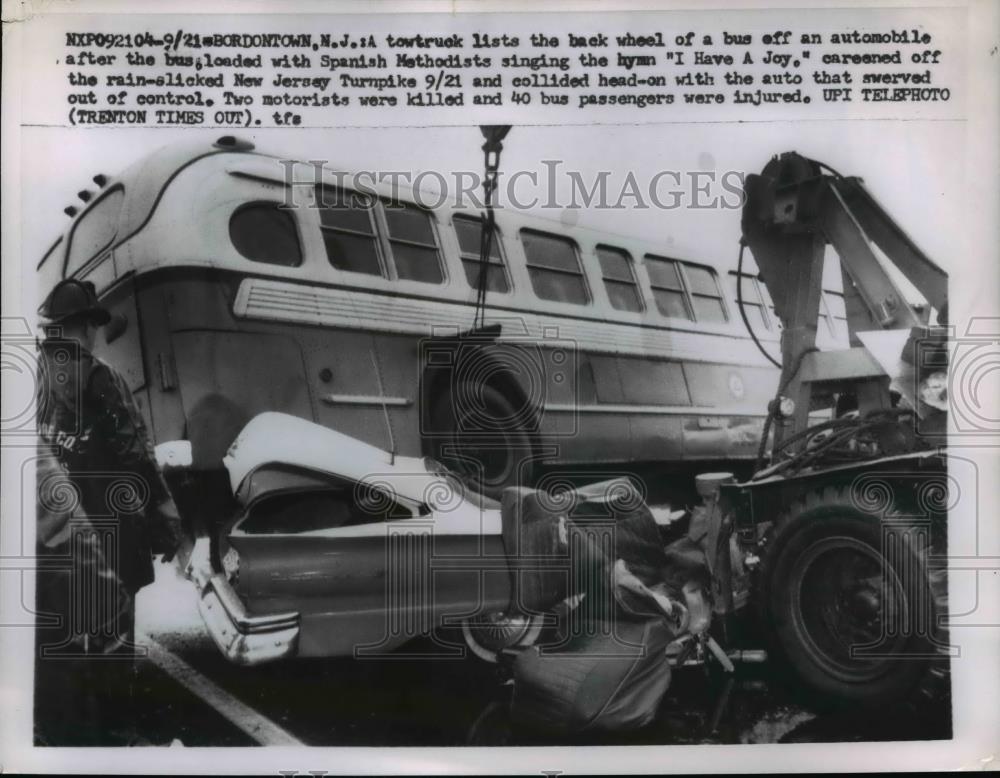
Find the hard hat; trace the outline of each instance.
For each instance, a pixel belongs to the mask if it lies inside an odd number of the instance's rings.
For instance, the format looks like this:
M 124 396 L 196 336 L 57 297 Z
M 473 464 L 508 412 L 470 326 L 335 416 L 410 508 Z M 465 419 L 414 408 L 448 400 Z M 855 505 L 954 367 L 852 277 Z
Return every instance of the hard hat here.
M 110 322 L 110 312 L 99 304 L 94 284 L 89 281 L 81 281 L 74 279 L 64 279 L 57 284 L 39 309 L 39 313 L 53 324 L 62 322 L 71 317 L 86 317 L 99 326 Z

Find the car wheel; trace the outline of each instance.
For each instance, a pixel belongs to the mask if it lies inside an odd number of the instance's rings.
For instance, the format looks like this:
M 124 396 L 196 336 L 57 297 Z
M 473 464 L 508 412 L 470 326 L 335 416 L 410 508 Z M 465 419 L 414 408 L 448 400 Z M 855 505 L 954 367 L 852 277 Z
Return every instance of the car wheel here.
M 463 621 L 461 626 L 463 638 L 470 651 L 478 658 L 489 663 L 497 663 L 502 650 L 512 648 L 525 648 L 535 644 L 543 627 L 544 619 L 542 615 L 511 614 L 495 612 L 477 616 Z

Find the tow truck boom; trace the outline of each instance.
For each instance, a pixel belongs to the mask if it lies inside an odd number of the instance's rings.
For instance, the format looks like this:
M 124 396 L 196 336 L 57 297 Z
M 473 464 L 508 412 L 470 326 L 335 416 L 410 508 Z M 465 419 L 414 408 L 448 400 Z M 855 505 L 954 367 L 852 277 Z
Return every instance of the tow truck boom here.
M 742 221 L 743 245 L 750 248 L 783 325 L 780 391 L 770 415 L 778 420 L 774 444 L 807 428 L 815 390 L 854 392 L 861 413 L 890 408 L 889 377 L 859 340 L 856 333 L 871 330 L 924 328 L 926 322 L 905 297 L 874 252 L 874 243 L 943 318 L 947 303 L 947 273 L 923 253 L 864 187 L 860 178 L 840 176 L 829 167 L 791 151 L 772 159 L 760 174 L 747 176 Z M 826 244 L 836 249 L 841 265 L 850 349 L 820 352 L 815 347 Z

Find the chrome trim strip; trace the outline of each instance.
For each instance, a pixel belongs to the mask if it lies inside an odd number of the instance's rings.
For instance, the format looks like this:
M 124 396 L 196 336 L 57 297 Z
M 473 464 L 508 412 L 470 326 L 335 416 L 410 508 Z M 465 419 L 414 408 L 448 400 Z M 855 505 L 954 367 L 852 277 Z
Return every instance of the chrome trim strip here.
M 237 628 L 242 632 L 249 633 L 262 632 L 281 629 L 298 624 L 299 616 L 298 612 L 290 612 L 257 616 L 250 616 L 236 593 L 222 574 L 216 574 L 210 581 L 210 588 L 215 591 L 221 604 L 225 609 L 227 614 Z
M 353 405 L 362 405 L 404 407 L 408 407 L 413 404 L 411 399 L 404 397 L 390 396 L 382 397 L 375 395 L 367 395 L 335 394 L 331 393 L 320 396 L 320 400 L 326 404 L 334 405 L 338 404 Z
M 587 404 L 583 405 L 565 404 L 545 404 L 543 408 L 544 412 L 563 413 L 599 413 L 700 416 L 721 417 L 747 417 L 764 418 L 767 414 L 758 407 L 731 407 L 682 406 L 631 405 L 625 404 Z
M 254 665 L 294 655 L 297 650 L 299 631 L 299 614 L 295 612 L 250 616 L 241 601 L 224 576 L 216 573 L 202 588 L 198 605 L 200 613 L 209 633 L 221 651 L 230 661 L 240 665 Z

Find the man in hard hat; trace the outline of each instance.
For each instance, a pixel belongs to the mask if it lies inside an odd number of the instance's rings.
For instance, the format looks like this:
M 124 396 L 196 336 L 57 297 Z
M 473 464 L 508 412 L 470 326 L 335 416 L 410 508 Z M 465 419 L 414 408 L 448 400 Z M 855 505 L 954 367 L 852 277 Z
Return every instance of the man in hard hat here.
M 38 652 L 36 666 L 36 738 L 52 745 L 114 744 L 135 742 L 132 711 L 135 675 L 134 598 L 137 591 L 153 581 L 152 553 L 158 551 L 171 558 L 182 540 L 178 511 L 158 466 L 145 425 L 123 376 L 92 354 L 99 329 L 110 321 L 110 313 L 99 304 L 93 283 L 67 279 L 57 284 L 41 307 L 47 337 L 40 345 L 38 396 L 39 459 L 38 478 Z M 66 559 L 59 570 L 52 560 Z

